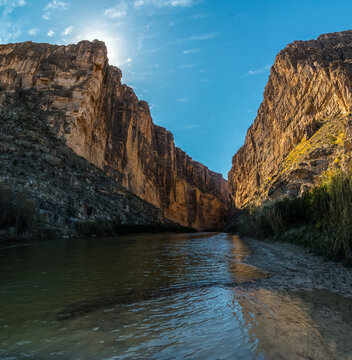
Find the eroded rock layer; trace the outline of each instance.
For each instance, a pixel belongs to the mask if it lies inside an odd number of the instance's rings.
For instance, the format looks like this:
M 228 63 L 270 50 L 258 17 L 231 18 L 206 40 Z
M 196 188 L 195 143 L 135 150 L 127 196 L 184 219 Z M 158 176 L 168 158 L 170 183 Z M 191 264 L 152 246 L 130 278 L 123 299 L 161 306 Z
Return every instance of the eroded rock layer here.
M 245 143 L 233 158 L 232 168 L 229 173 L 229 189 L 237 207 L 261 204 L 264 200 L 288 196 L 297 196 L 312 186 L 333 167 L 341 166 L 349 154 L 350 135 L 351 131 L 350 116 L 352 104 L 352 31 L 321 35 L 317 40 L 293 42 L 280 52 L 277 56 L 264 92 L 264 98 L 254 122 L 248 130 Z
M 226 182 L 221 175 L 213 172 L 201 164 L 194 161 L 180 149 L 175 147 L 173 136 L 169 131 L 153 124 L 148 104 L 138 99 L 131 88 L 121 83 L 121 70 L 108 64 L 107 51 L 104 43 L 96 40 L 92 42 L 82 41 L 76 45 L 60 46 L 28 42 L 15 44 L 0 45 L 0 85 L 2 93 L 30 93 L 45 116 L 47 121 L 56 136 L 61 139 L 78 155 L 86 159 L 133 193 L 160 209 L 165 217 L 182 225 L 193 227 L 199 230 L 222 227 L 229 212 L 229 199 Z

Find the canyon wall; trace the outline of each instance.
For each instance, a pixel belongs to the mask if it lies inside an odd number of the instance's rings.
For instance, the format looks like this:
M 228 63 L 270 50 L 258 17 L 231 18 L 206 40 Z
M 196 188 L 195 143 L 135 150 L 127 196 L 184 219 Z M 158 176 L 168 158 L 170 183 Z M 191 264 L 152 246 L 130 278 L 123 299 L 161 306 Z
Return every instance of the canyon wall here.
M 269 79 L 264 92 L 264 97 L 255 120 L 249 129 L 244 144 L 234 156 L 228 178 L 230 192 L 236 206 L 240 208 L 249 205 L 258 205 L 269 199 L 297 196 L 316 184 L 322 176 L 327 175 L 336 168 L 346 166 L 351 152 L 351 125 L 350 116 L 352 104 L 352 31 L 320 35 L 317 40 L 293 42 L 278 54 L 272 67 Z
M 107 51 L 104 43 L 96 40 L 92 42 L 82 41 L 76 45 L 60 46 L 28 42 L 15 44 L 0 45 L 0 90 L 2 94 L 16 93 L 31 98 L 54 135 L 61 140 L 78 155 L 84 158 L 127 189 L 161 210 L 165 217 L 184 226 L 188 226 L 201 230 L 222 227 L 230 211 L 230 204 L 227 183 L 221 175 L 213 172 L 203 165 L 194 161 L 184 152 L 175 146 L 172 134 L 165 129 L 153 124 L 148 104 L 139 100 L 131 88 L 121 83 L 121 70 L 108 64 Z

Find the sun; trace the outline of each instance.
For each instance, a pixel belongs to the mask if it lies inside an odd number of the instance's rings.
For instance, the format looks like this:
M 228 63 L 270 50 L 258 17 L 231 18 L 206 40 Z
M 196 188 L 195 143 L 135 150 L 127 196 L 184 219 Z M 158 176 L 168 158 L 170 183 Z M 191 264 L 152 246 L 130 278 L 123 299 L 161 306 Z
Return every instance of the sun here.
M 120 66 L 124 63 L 123 57 L 125 50 L 124 52 L 123 39 L 112 30 L 105 29 L 103 26 L 96 26 L 83 27 L 77 31 L 77 35 L 74 37 L 75 42 L 86 40 L 92 41 L 96 39 L 104 42 L 106 45 L 108 53 L 109 62 L 111 65 Z

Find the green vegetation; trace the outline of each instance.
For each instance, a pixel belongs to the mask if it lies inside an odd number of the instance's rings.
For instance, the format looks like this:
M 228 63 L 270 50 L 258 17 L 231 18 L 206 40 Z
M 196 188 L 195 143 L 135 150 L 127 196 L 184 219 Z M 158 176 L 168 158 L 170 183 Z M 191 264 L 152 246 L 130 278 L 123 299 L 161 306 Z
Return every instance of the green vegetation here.
M 335 118 L 333 119 L 326 119 L 322 121 L 318 130 L 309 138 L 304 137 L 299 144 L 294 147 L 286 157 L 282 171 L 286 172 L 300 163 L 305 161 L 310 158 L 312 153 L 318 149 L 330 149 L 334 151 L 340 149 L 343 144 L 344 135 L 343 119 L 339 118 Z
M 181 226 L 177 224 L 169 223 L 171 224 L 163 224 L 159 223 L 153 224 L 121 224 L 117 221 L 114 220 L 96 219 L 91 221 L 86 221 L 77 223 L 77 229 L 80 234 L 87 236 L 109 236 L 119 234 L 121 235 L 126 234 L 149 233 L 164 233 L 168 232 L 177 233 L 184 233 L 195 232 L 195 229 Z
M 339 172 L 331 176 L 321 184 L 303 196 L 298 198 L 274 201 L 257 208 L 243 211 L 232 231 L 236 231 L 243 235 L 265 238 L 272 238 L 299 244 L 308 248 L 331 259 L 352 264 L 352 172 L 346 173 Z
M 37 216 L 35 205 L 28 198 L 24 193 L 20 192 L 16 194 L 8 187 L 0 183 L 0 229 L 6 229 L 13 228 L 14 232 L 13 237 L 20 237 L 25 234 L 31 231 L 35 220 Z

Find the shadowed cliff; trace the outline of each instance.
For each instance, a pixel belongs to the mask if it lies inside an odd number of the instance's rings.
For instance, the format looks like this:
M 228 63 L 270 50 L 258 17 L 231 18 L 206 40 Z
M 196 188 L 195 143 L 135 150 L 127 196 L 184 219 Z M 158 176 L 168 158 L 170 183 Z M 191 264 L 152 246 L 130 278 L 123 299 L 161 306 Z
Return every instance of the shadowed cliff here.
M 86 159 L 128 190 L 160 209 L 164 217 L 182 225 L 200 229 L 220 228 L 224 225 L 230 209 L 230 204 L 226 182 L 221 175 L 213 172 L 203 165 L 194 161 L 184 152 L 175 146 L 172 134 L 164 128 L 154 125 L 150 113 L 148 104 L 138 99 L 131 88 L 121 83 L 121 70 L 108 64 L 107 51 L 104 43 L 96 40 L 92 42 L 82 41 L 76 45 L 60 46 L 28 42 L 15 44 L 0 45 L 0 105 L 7 95 L 23 93 L 36 100 L 36 105 L 41 111 L 41 119 L 50 127 L 51 132 L 78 155 Z

